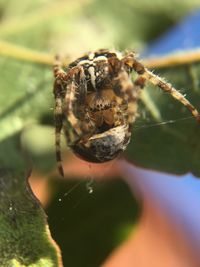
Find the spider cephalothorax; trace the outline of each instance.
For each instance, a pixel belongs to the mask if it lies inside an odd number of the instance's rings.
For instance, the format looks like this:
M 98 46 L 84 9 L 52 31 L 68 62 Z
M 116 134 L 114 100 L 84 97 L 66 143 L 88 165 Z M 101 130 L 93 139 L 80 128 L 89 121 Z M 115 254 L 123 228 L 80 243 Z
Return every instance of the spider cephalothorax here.
M 93 52 L 91 52 L 73 62 L 66 67 L 62 67 L 59 59 L 57 56 L 54 68 L 55 81 L 54 85 L 55 107 L 56 145 L 56 152 L 59 170 L 63 176 L 63 171 L 61 163 L 60 148 L 60 134 L 63 127 L 68 146 L 79 156 L 84 159 L 91 162 L 103 162 L 111 160 L 118 156 L 121 152 L 125 150 L 130 140 L 132 124 L 135 120 L 137 113 L 137 102 L 141 90 L 144 86 L 146 81 L 158 86 L 163 90 L 169 93 L 189 109 L 195 117 L 199 120 L 199 115 L 197 111 L 182 94 L 170 85 L 144 67 L 135 57 L 134 53 L 121 54 L 121 53 L 103 49 Z M 139 76 L 132 82 L 131 71 L 135 71 Z

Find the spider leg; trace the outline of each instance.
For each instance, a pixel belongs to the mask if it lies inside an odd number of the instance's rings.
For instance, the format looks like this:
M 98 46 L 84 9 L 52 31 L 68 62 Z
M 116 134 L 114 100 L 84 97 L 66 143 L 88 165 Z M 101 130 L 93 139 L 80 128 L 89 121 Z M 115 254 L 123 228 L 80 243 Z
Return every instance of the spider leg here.
M 57 78 L 64 79 L 66 76 L 66 72 L 62 70 L 62 63 L 61 59 L 59 55 L 56 55 L 54 62 L 53 69 L 54 77 Z
M 128 72 L 122 68 L 117 77 L 117 78 L 114 80 L 118 82 L 116 84 L 117 86 L 117 90 L 123 95 L 124 103 L 125 105 L 127 102 L 128 107 L 126 112 L 128 120 L 129 127 L 131 130 L 131 127 L 136 118 L 137 114 L 137 104 L 141 89 L 143 88 L 145 83 L 145 79 L 144 78 L 140 76 L 136 79 L 134 83 L 132 81 L 130 76 Z
M 127 137 L 129 138 L 131 134 L 132 125 L 134 122 L 136 118 L 137 114 L 137 103 L 140 93 L 140 92 L 143 87 L 145 83 L 145 79 L 142 77 L 138 77 L 138 78 L 133 84 L 130 74 L 130 70 L 129 65 L 127 68 L 127 63 L 124 59 L 120 60 L 115 56 L 110 58 L 109 58 L 108 62 L 109 64 L 109 68 L 110 76 L 113 77 L 114 75 L 114 82 L 113 87 L 116 94 L 122 97 L 123 101 L 121 106 L 120 104 L 120 109 L 116 110 L 115 115 L 116 115 L 115 122 L 119 116 L 118 117 L 118 113 L 122 110 L 124 121 L 128 121 L 129 129 L 127 133 Z
M 196 119 L 200 122 L 200 115 L 196 108 L 178 91 L 169 83 L 166 82 L 161 78 L 153 73 L 143 66 L 140 62 L 135 59 L 134 54 L 130 53 L 125 57 L 123 58 L 124 64 L 125 64 L 129 67 L 134 70 L 142 77 L 154 85 L 159 87 L 160 88 L 164 91 L 172 95 L 172 97 L 176 99 L 188 108 L 188 109 Z
M 146 79 L 143 77 L 139 75 L 135 81 L 134 81 L 133 85 L 134 85 L 133 89 L 133 93 L 135 94 L 134 92 L 137 92 L 137 97 L 135 101 L 130 101 L 130 103 L 128 107 L 128 115 L 129 113 L 128 121 L 131 127 L 134 122 L 138 114 L 137 113 L 137 101 L 140 95 L 141 90 L 143 89 L 146 83 Z
M 145 70 L 145 72 L 143 75 L 148 81 L 162 89 L 163 91 L 167 92 L 173 96 L 171 97 L 173 97 L 183 104 L 183 105 L 187 107 L 188 109 L 196 119 L 200 122 L 200 115 L 196 108 L 185 98 L 183 94 L 182 94 L 174 88 L 171 84 L 164 81 L 158 76 L 154 74 L 148 70 Z
M 82 94 L 87 91 L 86 84 L 84 70 L 82 66 L 78 66 L 72 69 L 71 69 L 69 73 L 68 74 L 70 78 L 67 80 L 67 84 L 66 88 L 67 88 L 64 100 L 64 115 L 67 119 L 65 121 L 69 123 L 71 127 L 71 132 L 72 130 L 73 134 L 70 134 L 70 132 L 68 128 L 68 125 L 65 125 L 65 131 L 67 138 L 68 145 L 74 145 L 74 143 L 85 136 L 92 135 L 92 131 L 94 127 L 94 125 L 90 119 L 89 120 L 88 112 L 85 111 L 83 120 L 81 121 L 77 118 L 74 112 L 74 103 L 77 99 L 77 97 L 82 97 Z
M 73 80 L 72 80 L 68 83 L 64 101 L 64 115 L 66 118 L 66 120 L 70 125 L 72 129 L 71 130 L 73 131 L 73 135 L 71 135 L 69 134 L 67 139 L 68 145 L 72 144 L 81 134 L 82 132 L 80 128 L 79 123 L 77 118 L 74 114 L 73 109 L 73 105 L 76 99 L 76 95 L 77 87 L 76 82 Z M 69 125 L 66 125 L 65 130 L 65 132 L 68 132 L 68 129 Z
M 54 113 L 55 123 L 55 136 L 56 156 L 57 164 L 59 172 L 64 177 L 64 173 L 62 165 L 61 148 L 61 131 L 64 125 L 64 119 L 63 121 L 64 116 L 63 111 L 63 95 L 65 91 L 64 87 L 66 83 L 69 79 L 69 74 L 62 70 L 62 63 L 61 58 L 57 55 L 55 58 L 53 69 L 55 79 L 54 86 L 55 105 Z M 68 138 L 68 133 L 66 130 L 66 135 Z
M 55 105 L 54 113 L 55 125 L 55 138 L 56 156 L 57 166 L 60 174 L 64 177 L 64 173 L 62 165 L 61 152 L 61 143 L 60 139 L 62 127 L 63 127 L 62 110 L 62 101 L 60 89 L 60 85 L 57 83 L 57 79 L 54 84 Z

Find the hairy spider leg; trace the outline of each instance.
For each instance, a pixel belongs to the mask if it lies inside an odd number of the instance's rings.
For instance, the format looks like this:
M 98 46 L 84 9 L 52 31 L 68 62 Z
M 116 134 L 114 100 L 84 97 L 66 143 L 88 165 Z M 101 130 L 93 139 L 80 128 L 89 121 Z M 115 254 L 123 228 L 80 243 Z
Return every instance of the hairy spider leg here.
M 55 137 L 56 155 L 57 167 L 60 174 L 64 177 L 64 172 L 62 164 L 61 149 L 61 132 L 64 125 L 63 122 L 63 90 L 64 92 L 65 88 L 63 88 L 63 81 L 69 80 L 68 79 L 68 74 L 64 71 L 62 69 L 62 64 L 60 59 L 59 56 L 56 56 L 53 68 L 55 80 L 54 86 L 55 106 L 54 112 L 55 128 Z M 66 134 L 68 137 L 67 133 Z
M 187 108 L 197 120 L 198 121 L 200 122 L 200 115 L 196 108 L 185 98 L 183 94 L 182 94 L 173 87 L 170 83 L 166 82 L 161 78 L 153 73 L 143 66 L 140 62 L 136 60 L 133 53 L 131 53 L 124 57 L 123 62 L 138 73 L 141 77 L 154 85 L 159 87 L 160 88 L 164 91 L 172 95 L 172 97 L 179 101 L 180 102 L 185 106 L 187 107 Z
M 140 95 L 140 91 L 144 86 L 145 81 L 142 77 L 138 77 L 133 84 L 130 74 L 127 72 L 126 67 L 118 58 L 112 58 L 108 61 L 110 61 L 112 65 L 112 70 L 114 73 L 118 73 L 117 77 L 114 80 L 114 88 L 116 87 L 119 92 L 119 93 L 123 95 L 124 102 L 127 103 L 128 107 L 127 112 L 126 110 L 128 120 L 129 128 L 130 131 L 132 126 L 132 125 L 136 118 L 137 114 L 137 102 Z M 114 60 L 114 65 L 113 63 Z
M 197 109 L 185 98 L 183 94 L 182 94 L 174 88 L 171 84 L 164 81 L 158 76 L 154 74 L 148 70 L 145 70 L 145 72 L 143 75 L 148 81 L 154 85 L 158 86 L 160 88 L 164 91 L 172 95 L 172 97 L 173 97 L 183 104 L 183 105 L 187 107 L 187 108 L 197 120 L 198 121 L 200 122 L 200 115 Z
M 129 107 L 128 110 L 129 118 L 128 116 L 128 121 L 130 125 L 131 127 L 132 125 L 136 119 L 137 115 L 138 117 L 137 110 L 137 102 L 140 96 L 141 91 L 144 87 L 146 83 L 146 81 L 143 77 L 139 76 L 138 76 L 134 82 L 133 85 L 133 90 L 135 97 L 135 101 L 134 99 L 130 101 Z
M 66 92 L 65 96 L 64 101 L 63 113 L 65 117 L 65 122 L 69 122 L 71 126 L 73 133 L 71 136 L 69 133 L 67 135 L 68 129 L 68 125 L 65 125 L 65 132 L 67 137 L 68 135 L 68 146 L 73 145 L 78 140 L 93 134 L 93 130 L 95 127 L 88 115 L 88 113 L 86 110 L 85 112 L 83 120 L 81 121 L 75 116 L 74 109 L 74 103 L 77 99 L 78 93 L 80 98 L 80 92 L 86 92 L 87 90 L 86 86 L 84 70 L 82 66 L 77 66 L 73 68 L 68 72 L 69 79 L 67 81 Z
M 54 77 L 57 78 L 61 79 L 62 80 L 66 79 L 66 72 L 62 70 L 62 62 L 59 56 L 57 55 L 56 55 L 53 67 Z
M 61 88 L 61 87 L 56 79 L 54 85 L 55 104 L 54 112 L 55 128 L 55 138 L 56 156 L 57 166 L 60 174 L 64 177 L 64 173 L 62 165 L 61 152 L 61 144 L 60 140 L 61 132 L 63 125 L 62 105 Z
M 87 88 L 84 88 L 85 83 L 84 78 L 84 71 L 82 66 L 77 66 L 71 69 L 67 72 L 62 70 L 61 63 L 60 59 L 57 56 L 54 65 L 54 75 L 56 79 L 54 84 L 55 106 L 54 114 L 55 122 L 55 137 L 56 153 L 56 157 L 59 173 L 64 177 L 64 173 L 62 165 L 61 150 L 61 143 L 60 141 L 61 131 L 64 127 L 66 139 L 69 146 L 83 137 L 89 134 L 92 135 L 91 130 L 94 129 L 94 125 L 88 117 L 87 111 L 85 114 L 84 120 L 80 123 L 74 114 L 73 109 L 73 105 L 76 98 L 76 92 L 82 88 L 82 91 L 86 92 Z M 84 125 L 87 125 L 87 131 L 83 131 Z M 69 123 L 71 127 L 71 133 L 69 127 Z M 63 88 L 63 84 L 65 84 L 65 88 Z M 66 118 L 63 120 L 64 116 Z

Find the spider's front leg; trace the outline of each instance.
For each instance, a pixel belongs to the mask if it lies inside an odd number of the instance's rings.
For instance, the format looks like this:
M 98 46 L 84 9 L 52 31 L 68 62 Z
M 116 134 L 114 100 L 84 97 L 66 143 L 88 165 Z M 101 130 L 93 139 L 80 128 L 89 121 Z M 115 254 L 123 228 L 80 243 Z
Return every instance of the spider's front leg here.
M 146 79 L 147 80 L 154 85 L 158 86 L 160 88 L 164 91 L 172 95 L 172 97 L 176 99 L 184 105 L 192 114 L 197 120 L 199 123 L 200 121 L 200 115 L 197 109 L 187 100 L 183 94 L 182 94 L 177 90 L 169 83 L 165 82 L 163 79 L 158 76 L 154 74 L 150 71 L 146 69 L 145 68 L 145 72 L 143 75 Z
M 124 64 L 128 66 L 131 69 L 135 70 L 144 80 L 148 81 L 154 85 L 159 87 L 160 88 L 164 91 L 172 95 L 172 97 L 176 99 L 188 108 L 188 109 L 197 120 L 198 121 L 200 122 L 200 115 L 196 108 L 185 98 L 183 94 L 182 94 L 174 88 L 171 84 L 166 82 L 161 78 L 150 71 L 145 67 L 138 61 L 135 58 L 133 53 L 131 53 L 126 56 L 123 59 Z

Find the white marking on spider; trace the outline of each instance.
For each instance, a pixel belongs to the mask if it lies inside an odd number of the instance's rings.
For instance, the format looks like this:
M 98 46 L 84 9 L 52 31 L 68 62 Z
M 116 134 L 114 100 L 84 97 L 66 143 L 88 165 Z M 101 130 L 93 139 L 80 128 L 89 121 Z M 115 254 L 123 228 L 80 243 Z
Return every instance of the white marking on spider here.
M 94 88 L 96 88 L 96 84 L 95 81 L 96 77 L 95 72 L 95 68 L 92 66 L 91 65 L 88 69 L 89 75 L 90 73 L 91 82 Z
M 104 56 L 99 56 L 95 58 L 94 57 L 93 62 L 100 61 L 104 60 L 107 61 L 107 58 Z
M 116 51 L 114 52 L 119 60 L 121 60 L 123 57 L 122 53 L 118 51 Z
M 94 59 L 95 55 L 92 51 L 91 54 L 90 52 L 88 56 L 89 60 L 93 61 L 92 60 Z

